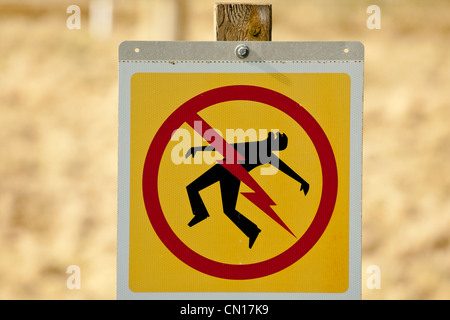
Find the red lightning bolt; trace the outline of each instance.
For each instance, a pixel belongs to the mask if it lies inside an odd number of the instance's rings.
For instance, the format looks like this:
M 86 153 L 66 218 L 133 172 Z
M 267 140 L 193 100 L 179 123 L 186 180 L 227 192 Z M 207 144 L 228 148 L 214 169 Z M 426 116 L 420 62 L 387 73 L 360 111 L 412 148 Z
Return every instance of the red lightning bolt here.
M 259 185 L 244 167 L 238 163 L 235 163 L 235 159 L 239 161 L 246 160 L 209 125 L 198 115 L 198 114 L 186 122 L 193 128 L 225 158 L 230 160 L 220 161 L 217 162 L 220 164 L 242 182 L 252 189 L 254 193 L 242 193 L 245 197 L 259 208 L 282 227 L 295 237 L 297 237 L 294 234 L 274 211 L 271 206 L 277 205 Z M 207 131 L 214 134 L 207 134 L 211 137 L 214 136 L 214 140 L 205 138 L 205 132 Z M 195 125 L 198 120 L 201 124 L 201 126 Z

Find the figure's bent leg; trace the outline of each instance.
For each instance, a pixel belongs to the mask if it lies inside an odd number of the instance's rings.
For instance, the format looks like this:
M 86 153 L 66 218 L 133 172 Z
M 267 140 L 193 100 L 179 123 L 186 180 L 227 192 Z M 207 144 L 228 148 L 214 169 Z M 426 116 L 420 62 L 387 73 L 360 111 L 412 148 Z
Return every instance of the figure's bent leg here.
M 249 238 L 249 248 L 253 248 L 252 247 L 257 237 L 261 231 L 254 223 L 240 213 L 235 209 L 239 192 L 240 181 L 230 173 L 220 181 L 221 192 L 223 207 L 224 212 L 231 221 Z
M 207 210 L 200 196 L 199 191 L 207 187 L 220 180 L 222 175 L 225 169 L 221 165 L 217 164 L 211 168 L 186 187 L 190 203 L 194 216 L 194 218 L 187 224 L 191 227 L 209 217 Z

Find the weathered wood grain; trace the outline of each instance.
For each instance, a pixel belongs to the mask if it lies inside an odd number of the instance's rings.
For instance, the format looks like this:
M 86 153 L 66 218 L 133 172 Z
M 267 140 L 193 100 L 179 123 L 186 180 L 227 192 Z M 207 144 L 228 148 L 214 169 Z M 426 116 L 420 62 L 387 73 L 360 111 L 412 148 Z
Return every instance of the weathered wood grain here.
M 216 41 L 271 41 L 272 25 L 272 6 L 269 4 L 254 4 L 232 3 L 215 3 L 215 10 Z

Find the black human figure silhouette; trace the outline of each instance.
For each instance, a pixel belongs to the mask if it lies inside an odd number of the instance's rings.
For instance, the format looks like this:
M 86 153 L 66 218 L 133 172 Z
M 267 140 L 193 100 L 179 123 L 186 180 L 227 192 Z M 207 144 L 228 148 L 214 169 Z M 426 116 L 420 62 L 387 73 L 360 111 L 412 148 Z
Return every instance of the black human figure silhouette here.
M 187 186 L 187 191 L 194 217 L 188 224 L 191 227 L 209 217 L 207 210 L 200 196 L 199 191 L 219 181 L 221 191 L 223 210 L 225 214 L 249 239 L 249 248 L 252 248 L 255 241 L 261 230 L 251 221 L 236 210 L 236 205 L 241 181 L 220 164 L 216 164 Z M 269 163 L 277 168 L 301 184 L 300 190 L 306 195 L 309 189 L 309 184 L 304 180 L 272 152 L 285 150 L 288 143 L 288 139 L 286 135 L 277 133 L 276 135 L 270 132 L 265 140 L 250 142 L 232 144 L 233 148 L 246 159 L 239 161 L 235 161 L 244 167 L 247 172 L 261 165 Z M 209 146 L 191 147 L 185 157 L 194 156 L 197 151 L 215 151 L 214 147 Z

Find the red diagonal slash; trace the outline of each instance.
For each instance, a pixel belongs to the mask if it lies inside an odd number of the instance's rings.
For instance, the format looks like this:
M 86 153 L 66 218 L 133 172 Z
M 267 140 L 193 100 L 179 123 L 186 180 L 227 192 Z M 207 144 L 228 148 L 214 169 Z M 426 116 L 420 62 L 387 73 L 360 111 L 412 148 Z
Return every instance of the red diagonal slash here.
M 275 203 L 259 185 L 244 167 L 235 160 L 242 161 L 246 159 L 240 154 L 228 143 L 204 120 L 197 114 L 193 116 L 186 122 L 209 143 L 213 146 L 215 150 L 221 154 L 226 159 L 232 159 L 218 162 L 220 164 L 242 182 L 252 189 L 254 193 L 242 193 L 247 199 L 253 203 L 265 213 L 282 227 L 295 237 L 297 237 L 294 234 L 274 211 L 271 206 L 276 205 Z M 214 136 L 214 140 L 205 138 L 205 131 L 212 130 L 208 132 L 215 134 L 209 136 Z M 201 126 L 195 124 L 196 122 L 200 122 Z

